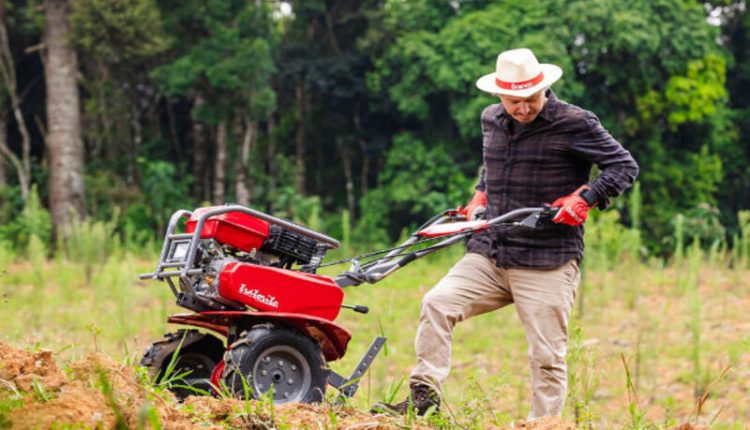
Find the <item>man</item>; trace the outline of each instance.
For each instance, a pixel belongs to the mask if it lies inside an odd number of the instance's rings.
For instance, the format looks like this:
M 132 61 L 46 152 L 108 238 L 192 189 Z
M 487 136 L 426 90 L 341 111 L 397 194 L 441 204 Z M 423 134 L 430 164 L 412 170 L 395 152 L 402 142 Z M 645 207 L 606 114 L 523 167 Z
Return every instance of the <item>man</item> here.
M 552 222 L 534 229 L 518 229 L 508 232 L 475 236 L 467 243 L 467 253 L 423 299 L 416 343 L 417 364 L 410 376 L 411 395 L 402 403 L 376 405 L 376 409 L 404 414 L 411 407 L 420 415 L 439 407 L 442 386 L 450 371 L 452 334 L 455 323 L 514 303 L 526 334 L 531 371 L 532 404 L 528 419 L 562 414 L 567 384 L 566 355 L 568 319 L 580 278 L 579 265 L 583 256 L 583 224 L 591 207 L 607 208 L 610 198 L 620 194 L 631 185 L 638 173 L 638 166 L 629 153 L 602 126 L 595 114 L 557 99 L 549 87 L 563 75 L 559 66 L 540 63 L 529 49 L 513 49 L 498 55 L 495 72 L 482 77 L 476 83 L 480 90 L 499 96 L 501 103 L 488 106 L 482 114 L 483 150 L 483 169 L 474 197 L 461 212 L 468 217 L 485 211 L 488 219 L 522 207 L 538 207 L 549 202 L 560 209 Z M 589 182 L 592 165 L 597 165 L 601 172 L 596 179 Z

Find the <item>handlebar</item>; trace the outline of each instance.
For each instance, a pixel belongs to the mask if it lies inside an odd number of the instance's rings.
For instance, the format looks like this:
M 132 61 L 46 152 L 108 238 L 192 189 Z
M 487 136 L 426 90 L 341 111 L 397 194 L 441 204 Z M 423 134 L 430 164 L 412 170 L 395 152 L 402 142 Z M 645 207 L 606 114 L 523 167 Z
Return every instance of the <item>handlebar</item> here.
M 336 277 L 335 282 L 342 287 L 359 285 L 365 282 L 373 284 L 383 279 L 398 269 L 417 259 L 459 242 L 477 233 L 513 220 L 524 219 L 512 223 L 511 226 L 534 228 L 540 224 L 553 218 L 559 212 L 559 207 L 544 206 L 538 207 L 520 208 L 481 223 L 473 224 L 466 229 L 447 234 L 443 240 L 429 247 L 414 251 L 403 255 L 403 251 L 420 242 L 424 239 L 419 233 L 429 227 L 466 220 L 466 218 L 453 209 L 444 211 L 431 219 L 413 233 L 408 239 L 381 258 L 361 266 L 355 260 L 351 269 Z M 397 256 L 402 258 L 394 260 Z

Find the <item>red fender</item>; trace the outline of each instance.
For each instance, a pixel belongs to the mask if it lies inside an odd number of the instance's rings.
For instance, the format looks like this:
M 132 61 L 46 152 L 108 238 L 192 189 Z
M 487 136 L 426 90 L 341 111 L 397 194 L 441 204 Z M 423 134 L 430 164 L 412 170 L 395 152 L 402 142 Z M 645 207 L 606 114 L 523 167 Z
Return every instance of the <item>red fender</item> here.
M 275 312 L 229 311 L 207 311 L 207 312 L 173 315 L 167 318 L 169 323 L 193 326 L 210 330 L 224 337 L 228 334 L 229 326 L 234 325 L 234 320 L 249 318 L 253 325 L 268 322 L 293 326 L 317 341 L 327 362 L 338 360 L 343 357 L 346 351 L 351 335 L 345 328 L 328 320 L 304 314 Z

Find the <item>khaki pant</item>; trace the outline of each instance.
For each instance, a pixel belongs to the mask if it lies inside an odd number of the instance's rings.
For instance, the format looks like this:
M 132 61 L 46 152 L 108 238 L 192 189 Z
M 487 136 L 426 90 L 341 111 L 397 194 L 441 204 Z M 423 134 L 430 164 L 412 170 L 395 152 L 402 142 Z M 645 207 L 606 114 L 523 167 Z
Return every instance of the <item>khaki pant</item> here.
M 567 384 L 566 353 L 568 320 L 580 279 L 578 264 L 573 260 L 556 269 L 505 269 L 496 267 L 493 261 L 480 254 L 467 253 L 435 287 L 426 294 L 422 302 L 420 320 L 415 342 L 417 363 L 410 376 L 410 383 L 428 384 L 439 390 L 450 372 L 452 332 L 458 322 L 514 303 L 526 334 L 531 371 L 532 401 L 529 419 L 562 414 Z

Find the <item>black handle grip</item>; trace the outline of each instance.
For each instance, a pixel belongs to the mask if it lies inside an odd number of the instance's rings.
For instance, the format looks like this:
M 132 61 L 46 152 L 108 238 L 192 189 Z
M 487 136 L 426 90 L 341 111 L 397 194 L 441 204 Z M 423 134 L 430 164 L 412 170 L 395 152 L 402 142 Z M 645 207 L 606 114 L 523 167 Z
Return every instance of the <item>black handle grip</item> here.
M 341 304 L 342 308 L 350 309 L 358 313 L 366 314 L 369 313 L 369 307 L 365 306 L 357 305 L 351 305 Z

